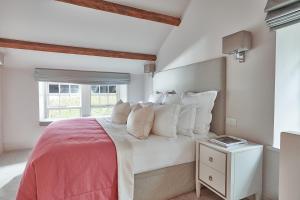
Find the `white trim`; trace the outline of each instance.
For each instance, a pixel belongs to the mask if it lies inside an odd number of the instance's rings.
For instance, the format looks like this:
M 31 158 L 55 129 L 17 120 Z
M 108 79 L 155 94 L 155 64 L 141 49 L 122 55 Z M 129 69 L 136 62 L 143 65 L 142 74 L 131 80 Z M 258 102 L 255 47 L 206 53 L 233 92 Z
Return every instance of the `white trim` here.
M 50 107 L 46 105 L 48 105 L 49 98 L 48 100 L 49 90 L 48 92 L 49 85 L 53 82 L 39 82 L 39 103 L 40 117 L 39 121 L 41 126 L 45 126 L 52 122 L 56 120 L 57 119 L 51 119 L 47 118 L 49 110 L 53 109 L 57 110 L 68 109 L 80 109 L 80 117 L 90 117 L 91 115 L 91 109 L 94 108 L 110 108 L 114 106 L 114 104 L 100 105 L 91 105 L 91 85 L 85 85 L 75 84 L 73 85 L 80 85 L 80 94 L 79 94 L 81 98 L 80 106 L 74 106 L 66 107 L 54 106 Z M 128 86 L 124 87 L 120 85 L 116 85 L 117 102 L 121 97 L 122 93 L 122 97 L 127 99 L 127 95 L 126 98 L 123 93 L 127 94 L 127 87 Z M 109 98 L 110 93 L 106 93 L 108 94 L 103 94 Z M 62 94 L 58 93 L 58 96 L 63 96 L 64 94 Z M 63 84 L 72 84 L 74 83 L 62 83 Z M 65 94 L 68 96 L 73 95 L 71 94 Z M 60 83 L 54 83 L 53 84 L 59 84 L 57 85 L 62 84 Z M 106 84 L 109 86 L 115 84 Z M 126 92 L 120 90 L 125 90 L 126 88 Z
M 88 117 L 90 116 L 91 106 L 91 88 L 90 90 L 91 86 L 89 85 L 81 85 L 81 90 L 82 88 L 81 93 L 82 91 L 81 96 L 82 94 L 81 98 L 82 108 L 82 114 L 81 112 L 82 117 Z
M 279 153 L 280 151 L 280 149 L 273 146 L 265 146 L 266 150 L 277 152 Z

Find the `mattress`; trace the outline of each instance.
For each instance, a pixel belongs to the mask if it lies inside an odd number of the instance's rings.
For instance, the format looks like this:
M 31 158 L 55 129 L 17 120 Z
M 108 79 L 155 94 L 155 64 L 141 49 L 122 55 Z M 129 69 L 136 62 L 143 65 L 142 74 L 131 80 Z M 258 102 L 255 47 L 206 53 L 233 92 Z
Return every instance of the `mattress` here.
M 176 139 L 159 136 L 155 135 L 150 135 L 146 140 L 140 140 L 133 137 L 133 136 L 129 137 L 130 142 L 132 146 L 133 156 L 133 164 L 134 174 L 137 174 L 158 169 L 177 165 L 191 162 L 195 161 L 195 141 L 198 139 L 205 139 L 217 136 L 213 133 L 209 133 L 208 136 L 199 135 L 195 135 L 195 138 L 179 135 Z
M 195 141 L 199 139 L 206 139 L 216 137 L 216 134 L 211 132 L 207 135 L 195 134 L 194 138 L 186 136 L 180 135 L 176 138 L 169 138 L 151 134 L 147 139 L 141 140 L 136 138 L 128 133 L 126 129 L 126 125 L 120 125 L 112 123 L 110 118 L 98 118 L 99 124 L 104 123 L 108 126 L 114 127 L 111 131 L 117 132 L 122 135 L 122 139 L 128 141 L 128 144 L 131 146 L 132 162 L 134 174 L 137 174 L 163 168 L 177 165 L 191 162 L 195 161 Z

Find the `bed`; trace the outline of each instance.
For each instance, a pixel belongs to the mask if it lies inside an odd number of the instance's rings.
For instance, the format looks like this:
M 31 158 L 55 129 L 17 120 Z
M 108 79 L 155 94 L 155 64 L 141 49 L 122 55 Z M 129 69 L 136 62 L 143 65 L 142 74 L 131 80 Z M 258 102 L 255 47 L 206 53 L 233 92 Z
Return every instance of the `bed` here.
M 182 135 L 178 135 L 176 139 L 154 135 L 150 135 L 146 140 L 140 140 L 128 134 L 124 125 L 117 125 L 110 122 L 110 118 L 101 118 L 96 120 L 103 126 L 106 131 L 113 139 L 117 147 L 118 157 L 126 157 L 126 164 L 120 162 L 119 164 L 127 167 L 130 165 L 131 170 L 119 171 L 119 174 L 128 175 L 132 169 L 134 180 L 134 199 L 168 199 L 183 193 L 195 190 L 194 189 L 195 159 L 196 155 L 195 148 L 195 141 L 199 139 L 208 139 L 216 136 L 216 134 L 211 132 L 207 135 L 197 135 L 193 138 Z M 124 188 L 124 185 L 129 185 L 132 183 L 126 181 L 119 184 L 119 189 L 126 190 L 126 194 L 130 188 Z M 125 144 L 122 142 L 125 136 L 127 145 L 124 147 L 120 147 Z M 121 145 L 118 140 L 121 138 Z M 131 158 L 131 162 L 127 161 Z M 124 166 L 120 168 L 124 170 Z M 125 177 L 124 179 L 129 179 Z
M 200 92 L 210 90 L 217 90 L 218 94 L 213 111 L 213 117 L 211 125 L 211 132 L 217 135 L 221 135 L 225 133 L 226 105 L 226 57 L 223 57 L 218 58 L 185 66 L 159 72 L 153 77 L 153 91 L 175 91 L 178 93 L 182 93 L 187 91 Z M 135 175 L 135 185 L 134 196 L 136 200 L 167 199 L 195 190 L 195 159 L 192 160 L 194 161 L 146 172 L 140 173 Z
M 179 135 L 177 139 L 170 139 L 159 136 L 151 135 L 147 140 L 139 140 L 126 133 L 126 126 L 115 125 L 111 123 L 109 118 L 72 120 L 70 126 L 66 121 L 51 125 L 36 146 L 29 161 L 21 182 L 17 200 L 36 199 L 66 199 L 70 200 L 93 199 L 111 199 L 128 200 L 132 198 L 136 200 L 161 199 L 168 199 L 195 189 L 195 140 L 208 138 L 225 133 L 226 82 L 226 71 L 225 58 L 215 59 L 175 69 L 158 72 L 155 76 L 153 82 L 154 91 L 169 91 L 184 92 L 188 91 L 199 92 L 210 90 L 217 90 L 218 94 L 213 111 L 213 117 L 210 134 L 204 137 L 199 135 L 194 138 Z M 100 183 L 99 177 L 106 181 Z M 101 137 L 95 133 L 101 132 Z M 59 176 L 59 180 L 54 179 Z M 75 139 L 79 136 L 80 140 Z M 68 162 L 73 159 L 72 163 Z

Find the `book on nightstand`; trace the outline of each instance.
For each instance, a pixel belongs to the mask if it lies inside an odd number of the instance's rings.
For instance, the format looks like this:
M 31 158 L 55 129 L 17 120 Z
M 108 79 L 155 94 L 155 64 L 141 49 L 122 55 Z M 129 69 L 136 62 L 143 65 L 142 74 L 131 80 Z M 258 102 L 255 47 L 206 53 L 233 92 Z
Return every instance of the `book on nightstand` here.
M 220 136 L 216 138 L 211 139 L 207 140 L 210 142 L 221 146 L 227 148 L 238 145 L 242 144 L 246 144 L 247 142 L 247 140 L 239 138 L 232 136 L 222 135 L 224 136 Z

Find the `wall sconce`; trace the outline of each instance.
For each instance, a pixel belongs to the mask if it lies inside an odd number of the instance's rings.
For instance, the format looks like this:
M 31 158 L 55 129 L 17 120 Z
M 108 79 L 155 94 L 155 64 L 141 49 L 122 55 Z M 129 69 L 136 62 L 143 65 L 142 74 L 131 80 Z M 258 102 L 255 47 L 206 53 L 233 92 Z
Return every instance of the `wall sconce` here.
M 241 31 L 236 33 L 223 37 L 223 42 L 222 40 L 223 46 L 223 54 L 234 54 L 236 59 L 237 60 L 241 63 L 245 62 L 245 57 L 246 51 L 250 50 L 252 45 L 251 46 L 252 41 L 252 37 L 251 32 L 245 31 Z
M 4 65 L 4 54 L 0 53 L 0 66 L 3 65 Z
M 156 65 L 153 63 L 149 64 L 145 64 L 144 67 L 144 73 L 152 73 L 152 77 L 154 77 L 154 73 L 156 69 Z

